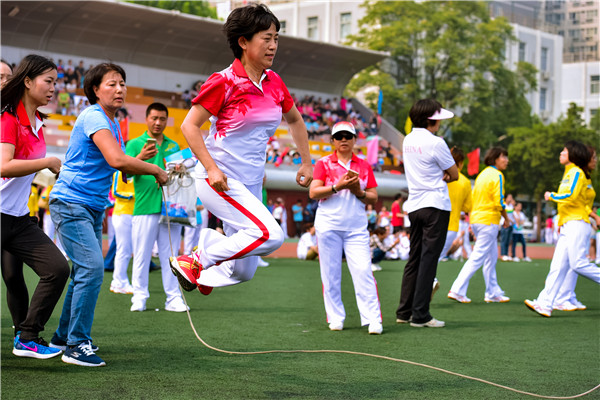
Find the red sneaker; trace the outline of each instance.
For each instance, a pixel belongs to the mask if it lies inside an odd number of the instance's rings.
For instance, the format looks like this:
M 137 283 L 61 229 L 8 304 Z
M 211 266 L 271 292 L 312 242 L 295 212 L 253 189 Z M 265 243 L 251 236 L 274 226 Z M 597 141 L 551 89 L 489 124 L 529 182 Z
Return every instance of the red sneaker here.
M 197 287 L 201 294 L 202 293 L 204 295 L 208 295 L 212 292 L 213 288 L 213 287 L 202 285 L 198 284 Z
M 183 255 L 176 258 L 170 257 L 170 263 L 172 272 L 177 278 L 182 288 L 187 291 L 193 291 L 197 286 L 197 280 L 200 274 L 201 265 L 199 265 L 191 256 Z

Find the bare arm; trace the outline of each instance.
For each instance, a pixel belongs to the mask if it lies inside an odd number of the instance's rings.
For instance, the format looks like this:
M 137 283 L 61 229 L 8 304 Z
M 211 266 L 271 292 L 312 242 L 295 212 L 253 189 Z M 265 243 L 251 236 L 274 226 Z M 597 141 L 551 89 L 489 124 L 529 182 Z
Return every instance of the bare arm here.
M 51 157 L 29 160 L 14 159 L 15 145 L 8 143 L 0 143 L 0 158 L 0 174 L 2 178 L 9 178 L 26 176 L 39 171 L 48 167 L 53 173 L 58 173 L 61 166 L 61 161 L 55 157 Z
M 214 160 L 208 151 L 205 145 L 201 127 L 209 119 L 211 115 L 203 106 L 196 104 L 190 110 L 182 123 L 181 128 L 183 134 L 192 151 L 207 171 L 209 183 L 217 192 L 224 192 L 229 190 L 227 183 L 227 176 L 219 169 Z
M 448 169 L 444 171 L 444 175 L 443 180 L 446 182 L 452 182 L 457 180 L 458 178 L 458 169 L 456 165 L 453 165 Z
M 126 173 L 136 175 L 152 175 L 156 177 L 157 181 L 161 184 L 167 183 L 167 175 L 165 171 L 156 165 L 148 163 L 127 155 L 122 151 L 119 145 L 110 131 L 106 129 L 102 129 L 92 135 L 92 139 L 101 152 L 108 164 L 112 167 Z
M 297 174 L 296 181 L 300 186 L 307 187 L 311 184 L 313 174 L 313 170 L 308 143 L 308 136 L 304 122 L 301 115 L 294 104 L 288 112 L 283 115 L 290 128 L 292 137 L 299 153 L 301 157 L 302 162 Z

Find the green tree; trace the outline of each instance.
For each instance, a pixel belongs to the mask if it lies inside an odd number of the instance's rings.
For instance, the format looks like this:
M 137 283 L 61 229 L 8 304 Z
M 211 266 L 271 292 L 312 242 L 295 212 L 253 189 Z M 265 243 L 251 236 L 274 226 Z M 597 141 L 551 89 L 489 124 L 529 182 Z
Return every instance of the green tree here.
M 365 2 L 366 15 L 360 22 L 362 27 L 358 34 L 350 37 L 348 42 L 368 49 L 388 52 L 391 56 L 383 62 L 358 74 L 348 85 L 348 92 L 352 94 L 369 85 L 380 87 L 384 95 L 383 114 L 402 131 L 411 105 L 418 99 L 428 97 L 435 98 L 448 108 L 461 111 L 463 117 L 454 119 L 446 125 L 452 132 L 448 140 L 469 149 L 479 146 L 485 148 L 497 142 L 499 137 L 505 135 L 507 127 L 531 124 L 530 109 L 523 95 L 535 85 L 535 67 L 521 62 L 513 72 L 506 68 L 504 54 L 506 43 L 513 39 L 512 28 L 504 18 L 490 19 L 486 4 L 481 2 L 439 1 L 414 2 L 402 1 Z M 373 93 L 366 98 L 370 106 L 374 108 L 378 94 Z
M 217 16 L 216 8 L 209 5 L 207 1 L 201 0 L 203 1 L 129 1 L 129 2 L 141 5 L 170 10 L 177 10 L 183 13 L 212 18 L 216 20 Z
M 538 221 L 541 221 L 541 211 L 544 192 L 557 190 L 559 184 L 565 168 L 558 162 L 559 155 L 568 140 L 578 140 L 593 146 L 597 146 L 600 140 L 600 132 L 586 127 L 582 114 L 583 109 L 572 102 L 566 114 L 557 121 L 544 126 L 538 119 L 531 127 L 525 127 L 509 128 L 508 133 L 511 143 L 508 148 L 510 163 L 506 172 L 507 190 L 511 192 L 529 196 L 537 205 Z M 600 175 L 596 170 L 592 175 L 593 187 L 600 188 Z

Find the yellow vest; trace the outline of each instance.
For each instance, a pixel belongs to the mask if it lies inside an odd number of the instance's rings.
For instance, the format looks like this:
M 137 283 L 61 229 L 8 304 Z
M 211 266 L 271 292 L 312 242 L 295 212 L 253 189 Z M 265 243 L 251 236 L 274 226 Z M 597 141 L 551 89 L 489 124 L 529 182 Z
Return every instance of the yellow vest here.
M 451 231 L 458 232 L 459 228 L 460 216 L 461 211 L 467 213 L 471 211 L 472 204 L 471 185 L 469 179 L 459 172 L 459 176 L 457 180 L 447 184 L 452 208 L 450 215 L 448 230 Z
M 587 179 L 583 171 L 574 164 L 571 163 L 565 167 L 565 172 L 559 186 L 558 192 L 552 192 L 549 199 L 557 203 L 558 215 L 558 225 L 562 226 L 565 222 L 573 220 L 583 220 L 589 224 L 589 216 L 591 209 L 588 205 L 587 184 Z
M 115 202 L 113 211 L 113 215 L 120 215 L 124 214 L 131 215 L 133 212 L 135 202 L 134 195 L 135 194 L 134 187 L 133 178 L 128 178 L 126 184 L 122 179 L 122 173 L 118 171 L 113 174 L 113 183 L 111 189 Z
M 505 208 L 504 197 L 504 177 L 501 171 L 492 166 L 488 166 L 480 173 L 476 179 L 472 194 L 472 200 L 473 204 L 470 219 L 471 224 L 483 224 L 488 225 L 495 224 L 499 224 L 502 210 Z

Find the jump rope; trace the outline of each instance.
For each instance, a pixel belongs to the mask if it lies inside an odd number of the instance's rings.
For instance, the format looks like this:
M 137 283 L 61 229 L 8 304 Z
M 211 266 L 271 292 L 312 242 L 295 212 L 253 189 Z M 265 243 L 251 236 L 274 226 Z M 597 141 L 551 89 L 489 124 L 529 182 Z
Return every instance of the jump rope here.
M 580 398 L 589 394 L 600 388 L 600 384 L 585 392 L 570 396 L 550 396 L 524 391 L 480 378 L 470 376 L 422 363 L 381 355 L 345 350 L 275 350 L 253 351 L 233 351 L 221 349 L 211 345 L 201 338 L 196 329 L 191 317 L 188 304 L 183 289 L 181 291 L 186 307 L 186 312 L 190 326 L 199 342 L 207 348 L 216 352 L 232 355 L 253 355 L 276 354 L 307 353 L 343 354 L 367 357 L 379 359 L 421 367 L 437 371 L 443 373 L 493 386 L 516 393 L 544 399 L 557 399 L 559 400 Z M 178 185 L 175 191 L 182 187 L 190 186 L 193 180 L 184 166 L 178 171 L 169 171 L 167 185 L 173 185 L 176 181 Z M 165 219 L 167 224 L 171 253 L 171 257 L 176 257 L 173 253 L 173 249 L 171 237 L 170 218 L 167 214 Z M 162 194 L 164 205 L 166 202 L 165 189 L 159 185 Z

